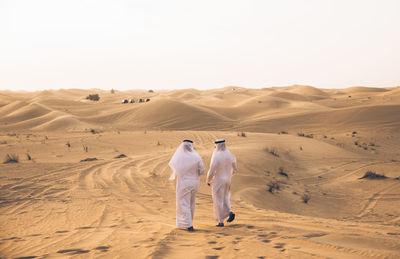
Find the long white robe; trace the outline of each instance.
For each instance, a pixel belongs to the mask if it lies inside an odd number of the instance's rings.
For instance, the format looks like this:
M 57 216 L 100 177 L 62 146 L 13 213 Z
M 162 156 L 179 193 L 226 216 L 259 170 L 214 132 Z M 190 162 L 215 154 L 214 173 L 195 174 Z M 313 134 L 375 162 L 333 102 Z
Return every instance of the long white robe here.
M 230 201 L 230 191 L 231 179 L 232 175 L 236 173 L 237 170 L 236 159 L 225 147 L 225 143 L 222 145 L 218 144 L 213 154 L 211 159 L 210 168 L 207 175 L 207 183 L 212 185 L 212 195 L 214 207 L 214 217 L 217 222 L 223 223 L 224 219 L 228 217 L 230 212 L 232 212 Z
M 178 228 L 188 228 L 193 226 L 193 221 L 195 206 L 195 200 L 199 182 L 199 177 L 204 171 L 204 166 L 202 160 L 195 150 L 194 151 L 191 143 L 183 142 L 177 150 L 171 160 L 169 164 L 173 171 L 170 179 L 174 179 L 177 178 L 176 185 L 176 223 Z

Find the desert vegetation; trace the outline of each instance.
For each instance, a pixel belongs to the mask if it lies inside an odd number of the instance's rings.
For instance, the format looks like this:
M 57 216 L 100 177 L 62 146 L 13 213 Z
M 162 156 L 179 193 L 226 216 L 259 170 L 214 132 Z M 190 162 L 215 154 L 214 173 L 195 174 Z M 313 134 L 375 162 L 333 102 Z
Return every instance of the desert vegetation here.
M 363 176 L 358 179 L 375 179 L 379 180 L 388 178 L 386 176 L 382 174 L 376 173 L 374 171 L 368 170 Z
M 17 163 L 19 162 L 19 158 L 18 155 L 14 154 L 6 154 L 6 155 L 5 159 L 3 163 L 5 164 L 12 163 Z
M 100 96 L 97 94 L 90 94 L 85 98 L 92 101 L 99 101 L 100 100 Z

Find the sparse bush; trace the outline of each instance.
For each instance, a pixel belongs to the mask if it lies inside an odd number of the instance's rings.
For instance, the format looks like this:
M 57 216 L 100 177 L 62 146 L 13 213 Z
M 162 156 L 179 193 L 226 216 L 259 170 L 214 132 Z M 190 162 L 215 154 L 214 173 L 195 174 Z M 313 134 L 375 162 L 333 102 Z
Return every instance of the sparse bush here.
M 4 164 L 11 163 L 17 163 L 19 162 L 19 158 L 18 155 L 14 154 L 7 154 L 5 158 Z
M 89 94 L 86 98 L 86 99 L 94 101 L 99 101 L 100 97 L 98 94 Z
M 352 134 L 353 135 L 357 134 L 357 131 L 353 131 Z
M 301 198 L 302 198 L 302 201 L 307 204 L 309 201 L 311 197 L 309 194 L 305 193 L 304 193 Z
M 364 174 L 365 175 L 359 178 L 360 179 L 385 179 L 388 177 L 384 176 L 386 175 L 378 174 L 370 170 L 369 170 Z
M 245 132 L 241 132 L 240 135 L 242 137 L 247 137 L 247 136 Z
M 112 88 L 110 91 L 111 94 L 114 94 L 115 92 L 114 88 L 113 90 Z
M 314 135 L 312 134 L 305 134 L 301 132 L 297 134 L 299 135 L 298 136 L 302 137 L 313 138 L 314 138 Z
M 147 91 L 150 93 L 154 93 L 154 91 L 152 90 Z
M 158 140 L 157 145 L 158 146 L 162 145 L 161 144 Z
M 285 172 L 283 167 L 280 167 L 278 172 L 279 174 L 288 178 L 288 174 Z
M 358 146 L 359 144 L 357 140 L 356 142 L 355 140 L 354 145 Z
M 274 190 L 280 190 L 280 185 L 278 181 L 272 181 L 267 184 L 268 190 L 271 194 L 272 192 L 273 194 Z
M 269 153 L 274 156 L 279 157 L 279 155 L 276 149 L 277 148 L 272 148 L 270 149 L 268 148 L 263 149 L 265 150 L 265 152 Z
M 300 151 L 304 150 L 303 149 L 302 146 L 299 147 Z
M 87 146 L 83 144 L 82 143 L 83 149 L 85 152 L 88 152 L 88 146 Z

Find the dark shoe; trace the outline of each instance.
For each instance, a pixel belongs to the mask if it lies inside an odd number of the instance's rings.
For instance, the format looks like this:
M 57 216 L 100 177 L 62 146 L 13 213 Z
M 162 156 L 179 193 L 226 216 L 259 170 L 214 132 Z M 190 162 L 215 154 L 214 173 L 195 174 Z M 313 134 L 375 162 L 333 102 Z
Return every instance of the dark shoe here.
M 232 222 L 235 218 L 235 214 L 232 212 L 230 212 L 229 217 L 227 221 L 228 222 Z
M 193 226 L 190 227 L 186 229 L 190 232 L 194 232 L 194 230 Z
M 224 227 L 224 223 L 218 223 L 219 224 L 215 226 L 217 227 Z

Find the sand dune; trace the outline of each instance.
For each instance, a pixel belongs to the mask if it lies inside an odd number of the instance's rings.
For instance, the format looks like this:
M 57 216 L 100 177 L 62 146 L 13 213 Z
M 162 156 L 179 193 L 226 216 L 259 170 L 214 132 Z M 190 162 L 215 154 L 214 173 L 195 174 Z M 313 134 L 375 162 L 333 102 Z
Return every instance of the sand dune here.
M 295 85 L 262 89 L 248 89 L 235 86 L 204 91 L 192 89 L 171 91 L 115 91 L 68 89 L 37 92 L 0 92 L 0 159 L 9 154 L 18 154 L 20 163 L 0 164 L 0 258 L 61 258 L 68 257 L 91 258 L 282 258 L 399 258 L 400 254 L 400 109 L 399 88 L 375 88 L 355 87 L 337 90 Z M 171 172 L 167 164 L 180 141 L 187 138 L 194 140 L 196 149 L 208 167 L 215 139 L 225 138 L 230 149 L 237 157 L 239 170 L 232 183 L 232 205 L 238 219 L 222 229 L 214 227 L 210 190 L 202 175 L 194 222 L 197 232 L 189 233 L 175 228 L 175 186 L 168 178 Z M 368 170 L 387 176 L 384 180 L 361 179 Z M 123 98 L 151 98 L 147 103 L 121 104 Z M 88 101 L 85 96 L 95 93 L 100 94 L 100 102 Z M 98 158 L 94 161 L 80 162 L 86 158 Z M 272 182 L 280 188 L 270 190 Z M 116 159 L 121 153 L 127 156 Z

